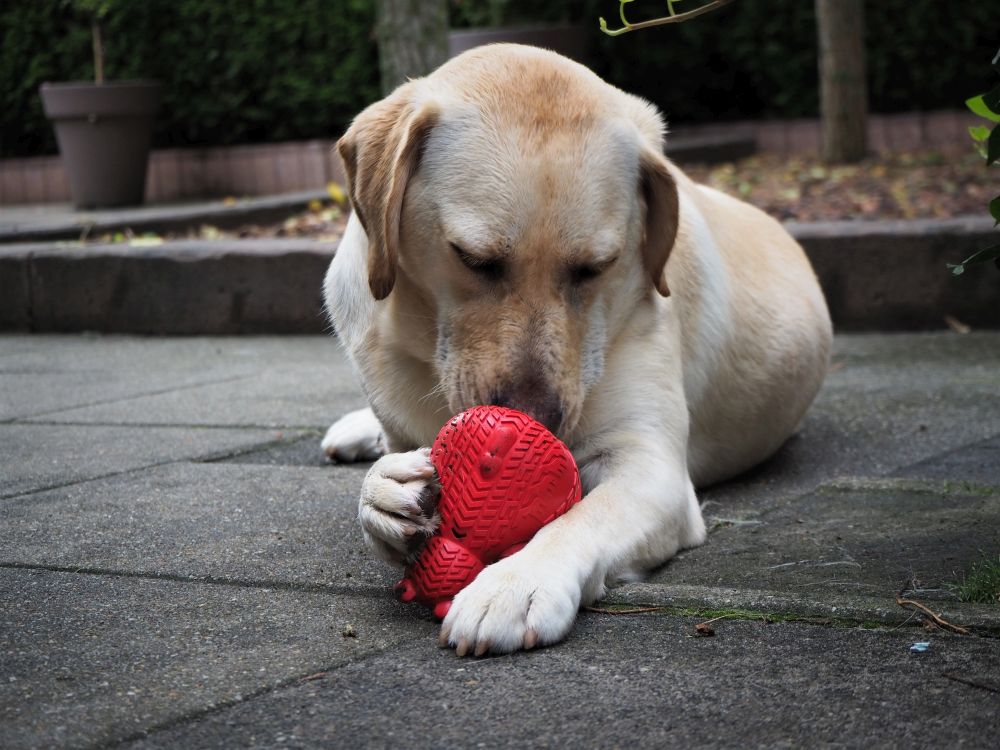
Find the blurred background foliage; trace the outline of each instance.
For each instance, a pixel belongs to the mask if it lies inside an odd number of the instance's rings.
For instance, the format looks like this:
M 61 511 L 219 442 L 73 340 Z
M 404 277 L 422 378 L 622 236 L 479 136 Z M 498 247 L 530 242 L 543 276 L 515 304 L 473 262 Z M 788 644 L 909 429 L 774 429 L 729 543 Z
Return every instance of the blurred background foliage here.
M 201 146 L 336 137 L 355 113 L 379 96 L 377 53 L 373 37 L 374 9 L 370 0 L 118 0 L 104 22 L 107 80 L 154 78 L 165 84 L 165 100 L 155 139 L 157 147 Z M 691 22 L 610 38 L 598 32 L 597 16 L 617 18 L 618 0 L 451 0 L 451 26 L 570 22 L 584 24 L 590 46 L 587 64 L 612 83 L 655 102 L 673 123 L 778 117 L 816 117 L 818 110 L 817 59 L 814 3 L 808 0 L 743 0 Z M 982 64 L 998 47 L 995 0 L 943 3 L 938 0 L 878 0 L 865 4 L 871 112 L 954 109 L 992 83 Z M 92 80 L 93 70 L 89 24 L 61 0 L 0 0 L 0 157 L 44 154 L 56 152 L 52 131 L 42 113 L 37 91 L 43 81 Z M 662 15 L 664 3 L 645 0 L 628 5 L 630 21 Z

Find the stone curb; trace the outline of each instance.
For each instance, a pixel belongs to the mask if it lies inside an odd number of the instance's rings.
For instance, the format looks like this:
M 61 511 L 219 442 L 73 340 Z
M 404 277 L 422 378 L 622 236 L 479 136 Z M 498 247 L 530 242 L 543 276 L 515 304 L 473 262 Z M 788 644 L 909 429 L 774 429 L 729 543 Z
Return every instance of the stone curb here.
M 219 201 L 184 204 L 173 204 L 115 210 L 101 210 L 75 213 L 72 219 L 65 214 L 31 214 L 29 208 L 21 212 L 23 219 L 15 218 L 0 224 L 0 243 L 18 243 L 63 240 L 78 240 L 82 237 L 129 229 L 137 234 L 148 232 L 162 233 L 208 224 L 221 228 L 232 228 L 248 224 L 263 224 L 279 221 L 306 208 L 312 200 L 329 200 L 326 190 L 312 190 L 255 198 L 244 198 L 231 203 Z
M 972 267 L 959 277 L 951 273 L 946 264 L 959 262 L 978 250 L 1000 241 L 1000 233 L 987 215 L 943 220 L 904 220 L 865 222 L 787 223 L 787 227 L 806 250 L 820 280 L 836 327 L 840 330 L 922 330 L 944 328 L 944 316 L 951 316 L 970 326 L 984 328 L 1000 328 L 1000 274 L 991 263 Z
M 316 333 L 325 330 L 320 289 L 334 245 L 308 240 L 259 239 L 253 240 L 180 241 L 149 247 L 47 243 L 0 245 L 0 330 L 47 332 L 93 331 L 158 334 Z M 947 315 L 974 327 L 1000 328 L 1000 274 L 990 265 L 975 267 L 956 278 L 946 266 L 999 239 L 989 217 L 932 221 L 842 222 L 787 225 L 809 254 L 824 289 L 837 330 L 915 330 L 944 328 Z
M 321 294 L 322 280 L 335 248 L 332 244 L 300 239 L 298 240 L 180 241 L 149 247 L 135 247 L 124 244 L 83 247 L 78 245 L 36 244 L 0 246 L 0 330 L 44 332 L 91 331 L 148 334 L 214 334 L 317 333 L 325 330 Z

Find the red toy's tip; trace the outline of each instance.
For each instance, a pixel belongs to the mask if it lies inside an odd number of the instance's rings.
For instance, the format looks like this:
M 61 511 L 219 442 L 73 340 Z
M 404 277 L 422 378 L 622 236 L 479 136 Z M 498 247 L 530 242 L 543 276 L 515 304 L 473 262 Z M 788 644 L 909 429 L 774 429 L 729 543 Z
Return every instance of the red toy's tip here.
M 451 600 L 450 599 L 436 603 L 433 609 L 433 613 L 436 618 L 440 620 L 444 619 L 451 607 Z
M 411 602 L 416 598 L 417 592 L 412 582 L 408 579 L 404 578 L 397 583 L 394 588 L 397 598 L 403 602 Z

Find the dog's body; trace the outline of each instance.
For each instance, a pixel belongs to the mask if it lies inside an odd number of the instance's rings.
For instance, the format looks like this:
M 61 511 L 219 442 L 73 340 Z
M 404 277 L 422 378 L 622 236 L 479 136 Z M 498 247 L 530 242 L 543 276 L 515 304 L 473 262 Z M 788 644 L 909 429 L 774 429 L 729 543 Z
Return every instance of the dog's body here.
M 442 628 L 442 640 L 463 653 L 508 650 L 557 641 L 568 632 L 579 606 L 600 597 L 607 583 L 639 575 L 706 537 L 694 489 L 734 475 L 770 456 L 793 432 L 820 386 L 828 365 L 831 329 L 823 296 L 802 250 L 780 225 L 756 209 L 691 181 L 662 157 L 663 124 L 653 107 L 604 83 L 576 63 L 533 48 L 499 45 L 465 53 L 426 78 L 411 81 L 360 115 L 340 143 L 355 209 L 326 280 L 325 295 L 331 317 L 373 409 L 348 415 L 330 428 L 322 447 L 339 461 L 377 458 L 361 490 L 360 517 L 366 538 L 385 559 L 404 562 L 436 526 L 425 492 L 433 472 L 425 449 L 450 415 L 478 403 L 500 403 L 527 411 L 548 424 L 570 446 L 580 467 L 586 495 L 582 502 L 538 533 L 522 551 L 489 567 L 456 598 Z

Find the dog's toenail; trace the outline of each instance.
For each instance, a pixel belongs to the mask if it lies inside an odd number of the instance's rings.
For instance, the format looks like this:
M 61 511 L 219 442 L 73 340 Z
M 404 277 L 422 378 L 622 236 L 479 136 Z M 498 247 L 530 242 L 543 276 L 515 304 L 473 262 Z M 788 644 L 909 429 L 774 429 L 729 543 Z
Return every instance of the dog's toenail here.
M 538 635 L 536 631 L 532 629 L 528 629 L 525 633 L 523 641 L 523 647 L 525 650 L 529 650 L 533 648 L 537 645 Z

